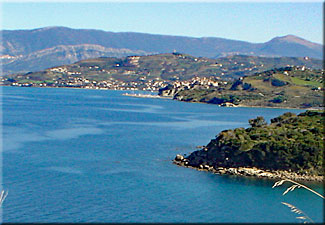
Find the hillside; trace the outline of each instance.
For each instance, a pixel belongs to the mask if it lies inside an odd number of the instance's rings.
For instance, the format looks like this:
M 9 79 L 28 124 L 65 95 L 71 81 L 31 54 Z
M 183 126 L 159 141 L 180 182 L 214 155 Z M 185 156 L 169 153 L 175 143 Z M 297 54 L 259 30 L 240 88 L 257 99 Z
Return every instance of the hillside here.
M 173 86 L 169 86 L 160 90 L 160 96 L 166 96 L 170 95 L 176 100 L 192 102 L 200 102 L 230 106 L 244 106 L 267 107 L 283 107 L 298 108 L 323 107 L 323 80 L 324 70 L 318 70 L 308 69 L 304 67 L 284 67 L 270 70 L 243 77 L 235 81 L 213 87 L 208 87 L 200 85 L 193 85 L 189 87 L 181 86 L 177 87 Z
M 272 119 L 269 125 L 265 122 L 263 117 L 259 117 L 249 120 L 250 128 L 237 128 L 233 130 L 225 130 L 219 133 L 216 138 L 211 140 L 209 144 L 201 150 L 192 153 L 186 157 L 179 155 L 175 158 L 175 164 L 208 170 L 216 172 L 231 168 L 232 174 L 256 176 L 260 173 L 262 178 L 266 176 L 273 177 L 278 177 L 290 175 L 287 173 L 277 171 L 290 171 L 296 173 L 295 178 L 307 179 L 307 176 L 324 176 L 323 162 L 324 150 L 324 135 L 323 122 L 324 112 L 316 111 L 307 111 L 298 115 L 291 113 L 286 113 L 278 117 Z M 264 171 L 271 171 L 273 174 L 264 173 Z M 244 169 L 242 168 L 256 168 L 254 169 Z M 259 172 L 258 168 L 264 170 Z
M 123 32 L 117 33 L 99 30 L 87 29 L 73 29 L 65 27 L 46 27 L 32 30 L 5 30 L 1 31 L 2 39 L 1 45 L 3 70 L 5 74 L 10 73 L 36 71 L 59 65 L 72 63 L 82 59 L 93 58 L 100 56 L 112 56 L 121 57 L 129 55 L 144 55 L 171 52 L 175 50 L 198 57 L 205 57 L 214 58 L 241 54 L 257 56 L 267 56 L 278 57 L 282 56 L 295 57 L 305 57 L 305 56 L 322 59 L 322 45 L 305 40 L 295 36 L 290 35 L 282 37 L 277 37 L 265 43 L 252 43 L 243 41 L 212 37 L 206 37 L 198 38 L 179 36 L 146 34 L 146 33 Z M 79 49 L 76 52 L 72 49 Z
M 5 78 L 14 82 L 31 84 L 34 83 L 47 82 L 48 84 L 53 83 L 59 79 L 69 81 L 79 78 L 86 79 L 93 81 L 102 81 L 112 79 L 128 82 L 135 81 L 141 82 L 146 80 L 157 79 L 167 81 L 187 80 L 196 77 L 215 77 L 222 79 L 230 79 L 252 75 L 257 72 L 261 72 L 268 69 L 289 65 L 304 65 L 305 67 L 317 69 L 322 68 L 322 61 L 317 59 L 307 58 L 284 57 L 274 58 L 247 56 L 240 55 L 224 57 L 216 59 L 212 59 L 201 57 L 195 57 L 190 55 L 177 53 L 170 53 L 166 54 L 161 54 L 145 56 L 132 56 L 120 58 L 114 57 L 103 57 L 79 61 L 72 64 L 49 68 L 43 71 L 9 75 Z M 5 83 L 10 85 L 10 82 Z

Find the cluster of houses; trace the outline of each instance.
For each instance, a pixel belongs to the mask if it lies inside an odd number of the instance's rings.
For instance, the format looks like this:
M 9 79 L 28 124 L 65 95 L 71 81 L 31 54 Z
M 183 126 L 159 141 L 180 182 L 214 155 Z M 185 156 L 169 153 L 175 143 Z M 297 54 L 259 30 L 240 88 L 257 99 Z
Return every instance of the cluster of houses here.
M 132 81 L 128 82 L 114 79 L 115 78 L 109 78 L 108 80 L 98 81 L 91 80 L 81 77 L 69 76 L 66 78 L 59 78 L 55 80 L 51 81 L 41 81 L 37 82 L 33 81 L 29 82 L 14 82 L 10 83 L 11 86 L 28 87 L 70 87 L 75 88 L 96 89 L 100 89 L 123 90 L 138 90 L 153 91 L 157 91 L 161 88 L 167 85 L 167 82 L 162 80 L 156 79 L 152 79 L 148 80 L 144 79 L 140 79 L 139 81 Z M 8 78 L 1 78 L 2 83 L 8 83 Z
M 200 86 L 200 87 L 208 89 L 212 87 L 218 87 L 218 86 L 227 84 L 227 81 L 221 81 L 221 79 L 222 78 L 213 76 L 211 77 L 195 77 L 189 80 L 181 81 L 176 81 L 171 84 L 175 87 L 173 88 L 178 88 L 182 87 L 186 89 L 190 89 L 194 87 L 195 86 Z
M 126 90 L 133 90 L 156 91 L 167 86 L 169 84 L 175 89 L 190 89 L 199 86 L 206 89 L 227 85 L 227 81 L 223 81 L 220 77 L 216 76 L 204 77 L 194 77 L 188 80 L 184 80 L 174 79 L 174 81 L 166 81 L 159 78 L 154 78 L 148 79 L 145 74 L 136 81 L 124 81 L 111 78 L 101 81 L 90 80 L 80 76 L 81 72 L 74 71 L 70 71 L 65 67 L 55 67 L 50 69 L 51 72 L 64 74 L 65 76 L 61 78 L 54 78 L 50 81 L 38 81 L 28 80 L 29 78 L 27 75 L 25 82 L 10 81 L 10 78 L 4 77 L 0 78 L 2 84 L 6 85 L 26 87 L 72 87 L 76 88 L 99 89 Z M 288 65 L 289 70 L 299 70 L 303 71 L 312 69 L 302 66 L 292 66 Z M 135 66 L 138 66 L 139 56 L 134 56 L 129 58 L 129 63 Z M 288 71 L 284 68 L 283 75 L 289 75 Z M 99 69 L 97 65 L 90 69 Z M 319 87 L 314 90 L 323 90 Z M 222 67 L 222 63 L 217 65 Z
M 119 80 L 112 78 L 107 79 L 109 80 L 98 81 L 90 80 L 82 77 L 70 76 L 66 77 L 68 78 L 59 78 L 55 80 L 51 81 L 41 81 L 37 82 L 33 81 L 19 82 L 14 82 L 10 83 L 11 86 L 30 87 L 71 87 L 75 88 L 98 89 L 126 90 L 132 90 L 157 91 L 162 88 L 170 84 L 177 88 L 178 87 L 186 87 L 190 88 L 197 85 L 207 88 L 213 87 L 217 87 L 221 84 L 226 84 L 227 82 L 220 80 L 220 77 L 195 77 L 189 80 L 181 81 L 180 80 L 169 82 L 162 80 L 158 78 L 154 79 L 146 79 L 146 77 L 142 77 L 137 81 L 130 81 L 128 82 Z M 8 78 L 4 77 L 0 80 L 5 84 Z

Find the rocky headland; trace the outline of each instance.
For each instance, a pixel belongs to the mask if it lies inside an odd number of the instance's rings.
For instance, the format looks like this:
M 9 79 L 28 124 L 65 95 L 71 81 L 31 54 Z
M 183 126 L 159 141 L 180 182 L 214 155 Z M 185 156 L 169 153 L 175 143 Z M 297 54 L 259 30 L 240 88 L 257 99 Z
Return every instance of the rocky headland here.
M 203 171 L 209 171 L 213 173 L 271 179 L 288 179 L 300 181 L 310 181 L 323 182 L 324 174 L 323 160 L 324 152 L 324 137 L 323 120 L 324 112 L 318 111 L 307 111 L 298 115 L 291 113 L 286 113 L 271 120 L 271 124 L 267 125 L 263 118 L 259 117 L 249 120 L 251 127 L 246 129 L 242 128 L 238 128 L 233 130 L 225 130 L 219 133 L 215 139 L 211 140 L 207 146 L 203 146 L 201 150 L 195 151 L 186 157 L 182 155 L 178 154 L 173 161 L 177 165 L 192 168 Z

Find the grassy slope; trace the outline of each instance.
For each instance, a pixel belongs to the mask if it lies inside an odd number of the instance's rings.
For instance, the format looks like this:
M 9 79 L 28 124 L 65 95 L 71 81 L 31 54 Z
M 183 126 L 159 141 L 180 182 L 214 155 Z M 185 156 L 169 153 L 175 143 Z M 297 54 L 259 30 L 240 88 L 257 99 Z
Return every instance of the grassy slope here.
M 175 97 L 184 101 L 203 102 L 211 103 L 230 102 L 243 105 L 252 106 L 277 107 L 291 107 L 295 108 L 318 107 L 322 106 L 323 102 L 323 92 L 316 89 L 323 86 L 322 79 L 323 75 L 323 71 L 319 70 L 302 70 L 296 67 L 290 68 L 292 67 L 284 69 L 275 69 L 250 76 L 244 77 L 241 84 L 234 88 L 234 83 L 228 84 L 222 91 L 220 88 L 210 89 L 199 89 L 184 90 L 177 93 Z M 252 86 L 248 89 L 243 91 L 243 84 L 250 85 Z
M 111 77 L 116 79 L 128 81 L 136 80 L 144 76 L 148 79 L 159 78 L 165 80 L 177 80 L 175 79 L 186 80 L 196 76 L 206 77 L 213 76 L 218 76 L 224 78 L 235 78 L 246 75 L 252 75 L 257 72 L 260 72 L 277 67 L 282 67 L 288 65 L 305 65 L 311 68 L 322 68 L 322 60 L 312 59 L 306 60 L 303 58 L 283 57 L 279 58 L 273 58 L 246 56 L 231 56 L 222 58 L 214 59 L 195 57 L 183 54 L 174 53 L 172 54 L 162 54 L 147 56 L 139 56 L 138 61 L 134 63 L 131 57 L 120 58 L 110 57 L 105 57 L 83 60 L 73 64 L 60 66 L 70 72 L 80 72 L 80 75 L 69 75 L 72 76 L 81 76 L 89 79 L 98 81 L 102 80 L 106 80 Z M 29 75 L 29 82 L 46 80 L 50 80 L 67 77 L 68 73 L 60 73 L 51 71 L 48 69 L 44 71 L 22 74 L 20 76 L 14 75 L 9 76 L 20 82 Z

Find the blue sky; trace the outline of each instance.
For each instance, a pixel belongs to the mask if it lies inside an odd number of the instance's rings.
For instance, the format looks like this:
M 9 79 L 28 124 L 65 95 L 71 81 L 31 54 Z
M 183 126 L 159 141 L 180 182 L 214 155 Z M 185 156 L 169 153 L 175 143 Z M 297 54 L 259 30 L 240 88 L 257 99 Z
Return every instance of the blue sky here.
M 45 2 L 14 2 L 4 1 L 2 5 L 2 18 L 1 29 L 31 29 L 49 26 L 65 26 L 73 28 L 84 28 L 99 29 L 107 31 L 120 32 L 128 31 L 158 34 L 176 35 L 198 37 L 219 37 L 258 43 L 267 41 L 275 37 L 290 34 L 296 35 L 308 40 L 319 43 L 323 42 L 322 23 L 323 2 L 304 3 L 296 2 L 264 2 L 260 3 L 256 2 L 188 2 L 131 2 L 127 3 L 121 2 L 99 2 L 95 3 L 85 2 L 63 2 L 59 3 Z

